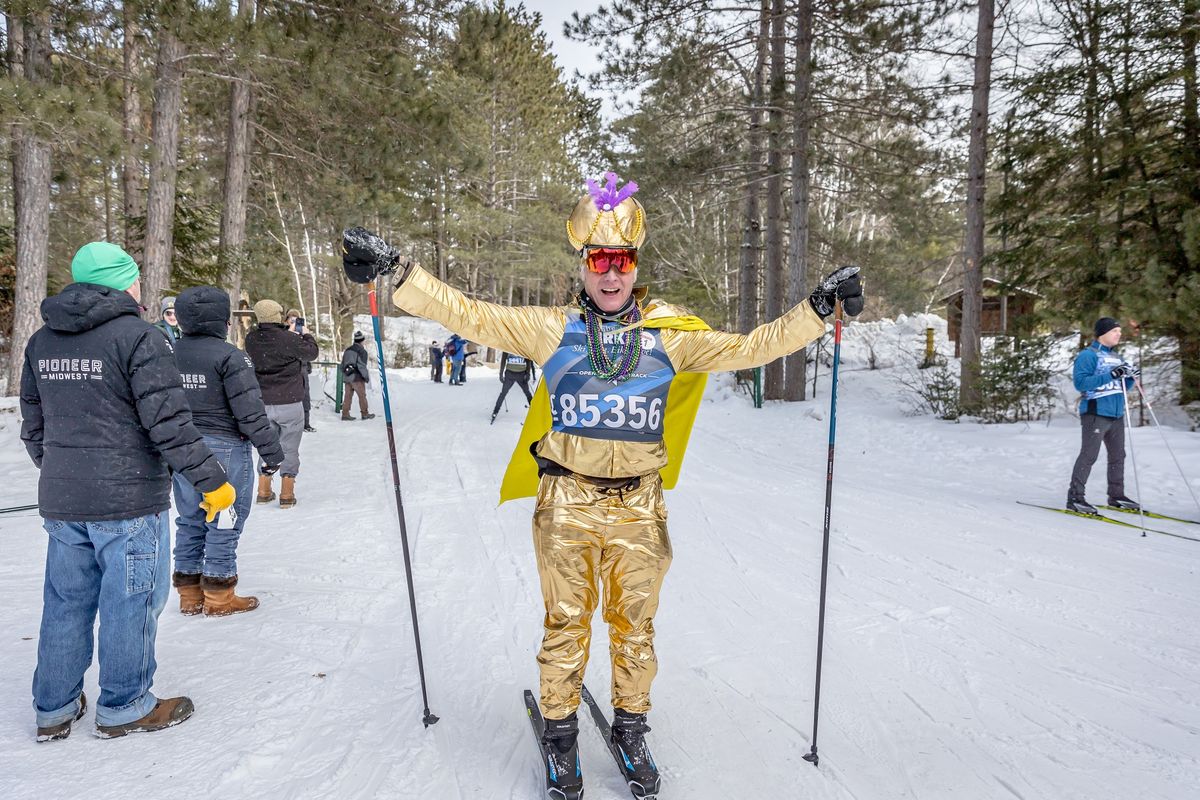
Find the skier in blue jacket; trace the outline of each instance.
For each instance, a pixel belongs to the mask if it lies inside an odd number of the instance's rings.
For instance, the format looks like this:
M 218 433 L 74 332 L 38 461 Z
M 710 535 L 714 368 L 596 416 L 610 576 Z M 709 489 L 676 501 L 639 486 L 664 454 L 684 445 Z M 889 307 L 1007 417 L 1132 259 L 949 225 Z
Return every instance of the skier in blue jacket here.
M 1108 505 L 1137 510 L 1139 505 L 1124 494 L 1124 466 L 1125 448 L 1124 435 L 1125 391 L 1134 386 L 1141 370 L 1127 363 L 1113 350 L 1121 339 L 1121 327 L 1115 318 L 1103 317 L 1094 324 L 1095 341 L 1076 357 L 1073 370 L 1074 386 L 1082 394 L 1079 409 L 1082 428 L 1082 446 L 1073 469 L 1066 506 L 1069 511 L 1094 515 L 1100 512 L 1085 500 L 1086 483 L 1103 442 L 1108 456 L 1107 483 Z

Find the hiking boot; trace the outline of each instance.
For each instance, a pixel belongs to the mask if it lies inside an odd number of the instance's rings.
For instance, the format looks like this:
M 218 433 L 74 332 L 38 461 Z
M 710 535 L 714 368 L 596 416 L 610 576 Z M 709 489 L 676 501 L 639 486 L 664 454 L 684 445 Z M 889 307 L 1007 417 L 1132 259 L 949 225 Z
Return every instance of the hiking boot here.
M 295 489 L 295 476 L 283 476 L 281 482 L 281 489 L 279 497 L 279 504 L 281 508 L 288 508 L 292 507 L 296 504 Z
M 1131 511 L 1140 511 L 1141 507 L 1139 503 L 1123 495 L 1108 498 L 1108 505 L 1121 509 Z
M 114 738 L 137 732 L 151 732 L 178 725 L 190 717 L 194 712 L 194 705 L 190 698 L 184 696 L 174 698 L 160 699 L 152 710 L 140 719 L 122 725 L 106 726 L 96 724 L 95 735 L 100 738 Z
M 87 709 L 86 695 L 81 691 L 79 698 L 79 708 L 74 717 L 56 725 L 37 728 L 36 741 L 42 742 L 65 739 L 70 735 L 72 725 L 84 715 Z
M 615 707 L 611 733 L 610 747 L 620 758 L 622 769 L 630 790 L 635 797 L 655 796 L 659 791 L 660 777 L 645 740 L 645 734 L 650 731 L 645 714 L 635 714 Z
M 303 431 L 311 433 L 316 432 L 316 428 L 306 424 Z
M 260 605 L 257 597 L 250 596 L 244 597 L 236 595 L 234 590 L 238 581 L 237 575 L 223 578 L 204 576 L 202 582 L 204 601 L 203 611 L 205 616 L 224 616 L 254 610 Z
M 361 420 L 367 420 L 375 418 L 376 415 L 372 413 L 366 413 L 361 415 Z
M 176 588 L 180 598 L 180 613 L 184 615 L 197 615 L 203 611 L 204 595 L 201 586 L 201 575 L 174 572 L 172 576 L 173 583 Z
M 343 414 L 341 417 L 342 422 L 343 421 L 353 421 L 357 418 L 355 418 L 347 414 Z
M 1066 504 L 1066 509 L 1076 513 L 1094 516 L 1099 516 L 1099 511 L 1085 500 L 1068 500 Z
M 275 499 L 276 496 L 272 487 L 272 476 L 259 474 L 256 501 L 258 503 L 268 503 Z

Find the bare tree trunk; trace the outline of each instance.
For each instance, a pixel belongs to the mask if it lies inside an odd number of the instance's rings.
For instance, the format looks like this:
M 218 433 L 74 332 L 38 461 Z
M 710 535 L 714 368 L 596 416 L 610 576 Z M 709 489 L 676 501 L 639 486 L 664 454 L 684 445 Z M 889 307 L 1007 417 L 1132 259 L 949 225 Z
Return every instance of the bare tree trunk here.
M 982 267 L 984 254 L 985 189 L 988 115 L 993 32 L 995 19 L 994 0 L 980 0 L 979 4 L 969 151 L 967 187 L 963 308 L 961 336 L 961 364 L 960 405 L 969 411 L 979 406 L 979 374 L 981 359 Z
M 320 307 L 317 289 L 317 268 L 312 255 L 312 244 L 303 203 L 298 200 L 298 205 L 304 237 L 304 249 L 310 278 L 313 307 L 312 317 L 310 327 L 315 338 L 320 339 Z
M 782 144 L 784 119 L 783 108 L 786 98 L 785 29 L 785 0 L 772 0 L 771 35 L 771 72 L 768 135 L 767 176 L 766 280 L 764 289 L 767 320 L 774 320 L 782 314 L 784 296 L 783 207 L 783 167 Z M 770 399 L 782 399 L 784 386 L 784 359 L 777 359 L 765 366 L 763 398 Z
M 173 229 L 180 113 L 182 104 L 182 87 L 184 46 L 173 34 L 165 29 L 159 32 L 160 39 L 157 51 L 151 138 L 152 151 L 147 210 L 145 253 L 142 275 L 142 301 L 154 318 L 159 315 L 161 299 L 169 287 L 173 247 Z
M 136 21 L 137 3 L 127 0 L 123 5 L 124 42 L 123 47 L 124 78 L 123 83 L 123 133 L 124 147 L 121 178 L 122 182 L 124 225 L 124 243 L 126 251 L 140 263 L 142 255 L 142 240 L 131 224 L 131 220 L 142 216 L 145 212 L 142 190 L 144 167 L 140 132 L 142 115 L 138 79 L 141 70 L 140 35 Z
M 284 246 L 294 279 L 297 301 L 302 318 L 306 313 L 303 291 L 298 267 L 294 255 L 284 215 L 273 175 L 270 181 L 271 193 L 277 212 L 281 228 L 282 238 L 275 236 L 272 232 L 271 236 Z
M 758 287 L 761 241 L 761 226 L 759 202 L 761 190 L 763 137 L 762 126 L 762 109 L 764 98 L 764 76 L 768 46 L 770 14 L 769 0 L 761 0 L 759 27 L 756 46 L 757 51 L 750 102 L 748 142 L 748 163 L 745 178 L 746 183 L 743 211 L 742 243 L 739 256 L 739 267 L 737 324 L 739 333 L 749 333 L 758 323 Z
M 243 68 L 238 71 L 238 80 L 231 82 L 226 154 L 224 192 L 220 228 L 218 263 L 232 300 L 240 295 L 244 259 L 249 171 L 251 92 L 247 79 L 249 73 Z M 244 31 L 254 18 L 255 0 L 239 0 L 236 26 L 238 31 Z
M 41 324 L 40 305 L 46 294 L 49 229 L 51 162 L 50 144 L 38 137 L 32 129 L 24 125 L 14 126 L 13 185 L 16 253 L 13 319 L 8 376 L 9 391 L 16 394 L 19 390 L 25 348 L 29 339 Z M 11 72 L 32 84 L 45 83 L 49 72 L 49 26 L 46 12 L 20 20 L 9 17 Z
M 793 148 L 791 168 L 792 188 L 787 305 L 793 307 L 801 302 L 807 281 L 807 255 L 809 236 L 809 168 L 808 153 L 811 124 L 813 17 L 813 0 L 797 0 L 795 103 L 793 114 Z M 786 357 L 784 398 L 790 401 L 804 400 L 806 395 L 806 348 Z

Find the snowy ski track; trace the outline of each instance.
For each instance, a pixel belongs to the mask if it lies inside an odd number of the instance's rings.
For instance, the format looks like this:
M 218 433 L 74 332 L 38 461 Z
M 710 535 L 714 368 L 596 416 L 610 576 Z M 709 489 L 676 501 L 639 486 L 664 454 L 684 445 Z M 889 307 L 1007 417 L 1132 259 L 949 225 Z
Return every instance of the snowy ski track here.
M 1064 417 L 1048 425 L 958 425 L 905 415 L 887 370 L 845 373 L 841 393 L 818 770 L 801 760 L 810 746 L 829 384 L 822 379 L 817 401 L 758 409 L 716 379 L 700 411 L 679 488 L 667 494 L 674 556 L 656 623 L 660 661 L 650 742 L 664 775 L 663 800 L 777 797 L 871 800 L 1186 800 L 1200 795 L 1200 545 L 1017 506 L 1016 498 L 1058 505 L 1077 449 L 1078 421 Z M 239 551 L 242 593 L 260 596 L 261 610 L 221 620 L 180 617 L 174 591 L 159 626 L 156 694 L 190 694 L 198 712 L 179 729 L 111 741 L 93 739 L 91 710 L 66 742 L 35 745 L 29 687 L 36 655 L 45 536 L 34 513 L 0 515 L 0 798 L 160 797 L 521 800 L 540 799 L 542 780 L 519 694 L 536 685 L 542 610 L 530 535 L 531 500 L 496 507 L 499 483 L 523 418 L 524 397 L 514 390 L 493 427 L 487 419 L 499 385 L 493 369 L 475 367 L 462 388 L 431 384 L 424 369 L 392 371 L 393 404 L 431 707 L 442 721 L 425 731 L 379 390 L 370 388 L 375 421 L 340 423 L 325 399 L 312 411 L 317 433 L 304 436 L 296 509 L 255 506 Z M 1194 518 L 1197 513 L 1156 431 L 1134 431 L 1143 497 L 1151 508 Z M 0 407 L 0 506 L 36 501 L 36 475 L 19 442 L 15 400 Z M 629 797 L 591 721 L 581 716 L 581 749 L 589 800 Z M 597 612 L 588 682 L 603 705 L 610 699 L 606 628 Z M 1190 476 L 1200 474 L 1200 435 L 1171 430 L 1171 443 Z M 1103 500 L 1103 462 L 1094 471 L 1089 497 Z M 1200 535 L 1200 527 L 1154 520 L 1155 526 Z M 93 667 L 84 686 L 93 705 L 99 694 Z

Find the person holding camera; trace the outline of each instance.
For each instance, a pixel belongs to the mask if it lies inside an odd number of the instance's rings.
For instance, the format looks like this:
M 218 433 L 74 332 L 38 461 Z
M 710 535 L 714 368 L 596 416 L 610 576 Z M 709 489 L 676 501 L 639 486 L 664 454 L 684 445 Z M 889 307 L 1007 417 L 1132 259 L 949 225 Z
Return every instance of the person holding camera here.
M 341 417 L 343 421 L 355 420 L 350 414 L 354 396 L 358 396 L 361 420 L 374 419 L 374 414 L 369 413 L 366 392 L 366 386 L 370 379 L 369 358 L 364 346 L 365 336 L 361 331 L 355 331 L 353 338 L 353 344 L 345 350 L 341 361 L 344 389 Z
M 310 388 L 312 368 L 312 362 L 305 362 L 303 374 L 304 388 L 303 404 L 304 414 L 304 431 L 309 433 L 317 431 L 311 425 L 311 397 Z M 305 321 L 298 310 L 293 308 L 287 311 L 285 317 L 285 325 L 298 333 L 304 333 Z
M 279 470 L 281 477 L 279 507 L 290 508 L 296 504 L 295 483 L 300 467 L 299 450 L 304 430 L 305 367 L 319 356 L 319 348 L 312 335 L 304 331 L 297 320 L 285 326 L 282 305 L 272 300 L 263 298 L 253 306 L 258 322 L 257 327 L 247 334 L 245 345 L 261 389 L 267 417 L 277 425 L 284 458 Z M 261 472 L 266 462 L 259 458 L 260 472 L 256 502 L 267 503 L 275 499 L 271 475 Z
M 805 302 L 745 335 L 712 331 L 703 321 L 661 301 L 645 302 L 645 291 L 635 291 L 640 249 L 646 237 L 645 213 L 632 182 L 618 190 L 616 174 L 608 173 L 605 187 L 592 182 L 566 222 L 582 288 L 574 302 L 560 307 L 508 307 L 472 299 L 412 263 L 401 264 L 400 253 L 361 227 L 344 232 L 343 265 L 350 280 L 369 281 L 384 270 L 397 272 L 393 302 L 408 313 L 436 321 L 473 341 L 530 359 L 543 366 L 543 377 L 502 487 L 502 500 L 536 495 L 533 535 L 544 603 L 544 636 L 538 658 L 547 788 L 568 798 L 582 794 L 577 713 L 588 656 L 593 612 L 602 601 L 609 628 L 614 718 L 609 748 L 620 753 L 626 780 L 646 795 L 659 791 L 659 776 L 645 742 L 651 685 L 657 671 L 653 621 L 672 554 L 662 490 L 673 485 L 703 388 L 703 372 L 751 368 L 794 352 L 824 333 L 825 321 L 840 300 L 851 316 L 864 308 L 858 267 L 843 267 L 822 280 Z
M 1122 332 L 1118 321 L 1110 317 L 1098 319 L 1094 326 L 1095 340 L 1075 358 L 1073 369 L 1073 382 L 1081 397 L 1079 409 L 1082 434 L 1081 448 L 1074 465 L 1068 491 L 1066 509 L 1079 514 L 1099 515 L 1099 511 L 1085 499 L 1086 484 L 1103 442 L 1107 453 L 1107 505 L 1130 510 L 1140 510 L 1139 504 L 1125 495 L 1124 478 L 1125 441 L 1124 436 L 1125 394 L 1140 376 L 1140 369 L 1124 361 L 1114 350 L 1121 338 Z
M 223 616 L 253 610 L 259 605 L 256 597 L 241 597 L 234 593 L 239 579 L 236 550 L 251 508 L 251 491 L 254 483 L 253 448 L 257 448 L 264 462 L 262 474 L 273 475 L 285 460 L 278 433 L 268 418 L 252 362 L 247 355 L 226 340 L 231 320 L 229 294 L 218 287 L 204 286 L 186 289 L 177 297 L 176 311 L 183 335 L 176 344 L 175 356 L 195 425 L 224 468 L 239 498 L 226 516 L 209 521 L 197 506 L 199 490 L 180 472 L 172 476 L 177 510 L 173 581 L 180 598 L 181 615 Z

